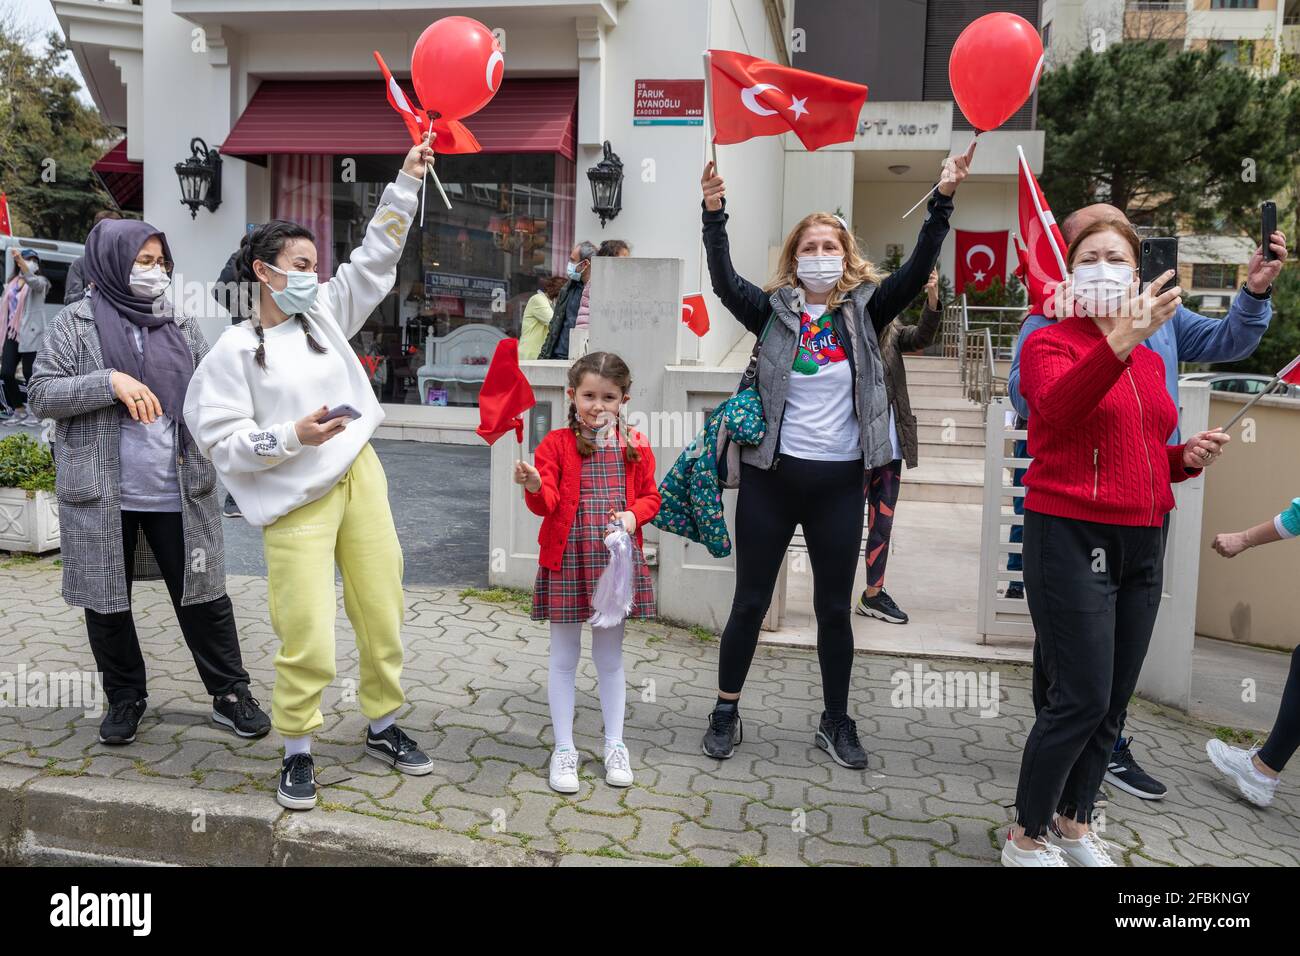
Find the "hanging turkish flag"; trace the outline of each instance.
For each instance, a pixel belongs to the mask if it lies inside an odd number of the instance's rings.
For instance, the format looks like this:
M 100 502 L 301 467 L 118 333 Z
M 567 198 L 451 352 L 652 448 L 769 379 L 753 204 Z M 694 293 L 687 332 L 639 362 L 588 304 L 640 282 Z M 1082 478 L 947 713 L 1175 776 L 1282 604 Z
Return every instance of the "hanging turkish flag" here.
M 969 285 L 975 290 L 982 291 L 988 288 L 994 278 L 1006 282 L 1006 254 L 1009 231 L 974 232 L 957 229 L 956 234 L 956 255 L 955 292 L 960 295 Z
M 1066 275 L 1065 255 L 1067 246 L 1045 197 L 1028 164 L 1022 149 L 1018 146 L 1019 164 L 1019 196 L 1018 213 L 1020 234 L 1025 250 L 1023 264 L 1031 314 L 1043 315 L 1049 318 L 1062 318 L 1053 300 L 1058 286 L 1063 282 Z
M 532 388 L 519 367 L 517 338 L 504 338 L 499 340 L 479 393 L 480 426 L 475 430 L 488 444 L 492 444 L 503 435 L 513 430 L 519 443 L 523 443 L 523 428 L 522 413 L 534 407 L 536 403 Z
M 6 194 L 0 191 L 0 233 L 8 236 L 12 236 L 12 231 Z
M 695 293 L 684 296 L 682 304 L 682 320 L 697 336 L 702 337 L 708 332 L 710 327 L 706 304 L 703 296 L 699 293 Z
M 759 58 L 725 50 L 709 50 L 708 55 L 711 108 L 714 131 L 712 142 L 719 145 L 739 143 L 754 137 L 793 132 L 809 151 L 835 143 L 852 141 L 855 137 L 859 115 L 867 96 L 866 86 L 780 65 Z
M 461 154 L 481 152 L 481 145 L 464 124 L 454 120 L 430 120 L 425 111 L 416 109 L 395 79 L 378 51 L 372 51 L 385 79 L 388 102 L 401 117 L 406 125 L 414 143 L 422 142 L 425 131 L 432 129 L 435 135 L 431 143 L 437 153 L 450 154 Z

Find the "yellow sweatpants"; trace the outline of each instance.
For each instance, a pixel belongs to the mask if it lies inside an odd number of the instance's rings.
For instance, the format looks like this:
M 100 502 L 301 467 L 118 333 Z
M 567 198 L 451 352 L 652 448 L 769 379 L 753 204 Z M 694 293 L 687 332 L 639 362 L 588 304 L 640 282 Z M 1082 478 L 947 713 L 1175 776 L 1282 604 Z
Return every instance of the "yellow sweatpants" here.
M 305 736 L 324 724 L 320 709 L 321 692 L 335 679 L 336 562 L 343 578 L 345 611 L 355 631 L 360 661 L 359 697 L 361 710 L 369 720 L 384 717 L 405 701 L 400 683 L 403 655 L 400 632 L 404 618 L 403 557 L 390 510 L 386 477 L 377 455 L 368 443 L 330 493 L 281 517 L 264 529 L 264 550 L 268 573 L 268 600 L 271 623 L 282 644 L 275 660 L 276 676 L 272 701 L 272 727 L 284 737 Z

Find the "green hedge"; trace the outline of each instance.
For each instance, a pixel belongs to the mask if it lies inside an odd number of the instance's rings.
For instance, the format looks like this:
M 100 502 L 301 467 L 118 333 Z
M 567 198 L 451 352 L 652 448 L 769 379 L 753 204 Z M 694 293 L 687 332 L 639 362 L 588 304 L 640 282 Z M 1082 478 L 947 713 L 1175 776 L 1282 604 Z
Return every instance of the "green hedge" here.
M 0 440 L 0 488 L 19 488 L 28 492 L 30 497 L 34 492 L 41 491 L 53 492 L 55 487 L 55 466 L 49 447 L 36 441 L 26 434 L 16 434 Z

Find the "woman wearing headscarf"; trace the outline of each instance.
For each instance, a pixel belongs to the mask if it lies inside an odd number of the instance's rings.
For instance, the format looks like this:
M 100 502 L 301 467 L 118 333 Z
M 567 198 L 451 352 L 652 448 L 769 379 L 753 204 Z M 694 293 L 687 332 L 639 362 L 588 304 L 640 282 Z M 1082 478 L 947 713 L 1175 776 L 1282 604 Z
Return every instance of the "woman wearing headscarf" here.
M 60 511 L 64 598 L 70 605 L 84 607 L 89 639 L 110 705 L 100 729 L 101 743 L 122 744 L 133 742 L 147 699 L 145 666 L 131 611 L 132 581 L 163 578 L 206 691 L 213 697 L 212 719 L 243 737 L 262 737 L 271 723 L 250 691 L 248 673 L 243 667 L 233 609 L 225 590 L 224 547 L 213 466 L 197 450 L 184 423 L 183 404 L 190 377 L 208 347 L 196 322 L 174 312 L 164 293 L 170 283 L 171 259 L 165 236 L 145 221 L 106 219 L 88 235 L 82 268 L 90 294 L 60 312 L 49 328 L 29 388 L 28 401 L 36 417 L 56 420 L 56 490 Z

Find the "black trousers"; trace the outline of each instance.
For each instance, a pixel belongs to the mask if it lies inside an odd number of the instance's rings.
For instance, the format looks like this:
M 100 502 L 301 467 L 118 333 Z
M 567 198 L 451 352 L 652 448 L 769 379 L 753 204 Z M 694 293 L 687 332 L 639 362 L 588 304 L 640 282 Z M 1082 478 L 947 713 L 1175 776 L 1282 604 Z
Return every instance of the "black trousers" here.
M 1273 728 L 1258 755 L 1260 761 L 1273 770 L 1280 773 L 1300 745 L 1300 647 L 1296 647 L 1292 654 L 1289 673 Z
M 249 683 L 249 677 L 243 666 L 233 608 L 228 595 L 202 604 L 186 605 L 181 604 L 187 556 L 185 550 L 182 520 L 180 512 L 144 512 L 122 511 L 121 515 L 128 594 L 131 590 L 135 543 L 141 529 L 158 562 L 184 637 L 208 693 L 218 697 L 229 693 L 240 683 Z M 131 610 L 106 615 L 86 608 L 85 615 L 92 652 L 103 677 L 106 696 L 110 702 L 147 696 L 145 666 Z
M 1025 589 L 1046 684 L 1044 701 L 1025 743 L 1016 798 L 1017 819 L 1030 837 L 1042 836 L 1054 812 L 1087 823 L 1117 736 L 1120 717 L 1135 688 L 1150 641 L 1161 597 L 1165 528 L 1119 526 L 1055 517 L 1026 510 L 1024 527 Z
M 813 580 L 818 653 L 826 712 L 836 716 L 846 713 L 853 654 L 851 621 L 854 578 L 862 541 L 864 514 L 864 470 L 860 459 L 849 461 L 813 461 L 780 454 L 777 467 L 768 471 L 742 464 L 735 526 L 736 584 L 730 616 L 722 634 L 719 665 L 719 689 L 727 694 L 741 692 L 781 566 L 796 526 L 803 526 Z
M 25 383 L 30 381 L 37 352 L 19 352 L 17 339 L 6 338 L 0 358 L 0 380 L 3 384 L 3 395 L 5 403 L 10 409 L 16 409 L 26 404 L 26 389 L 18 384 L 16 374 L 21 364 Z

